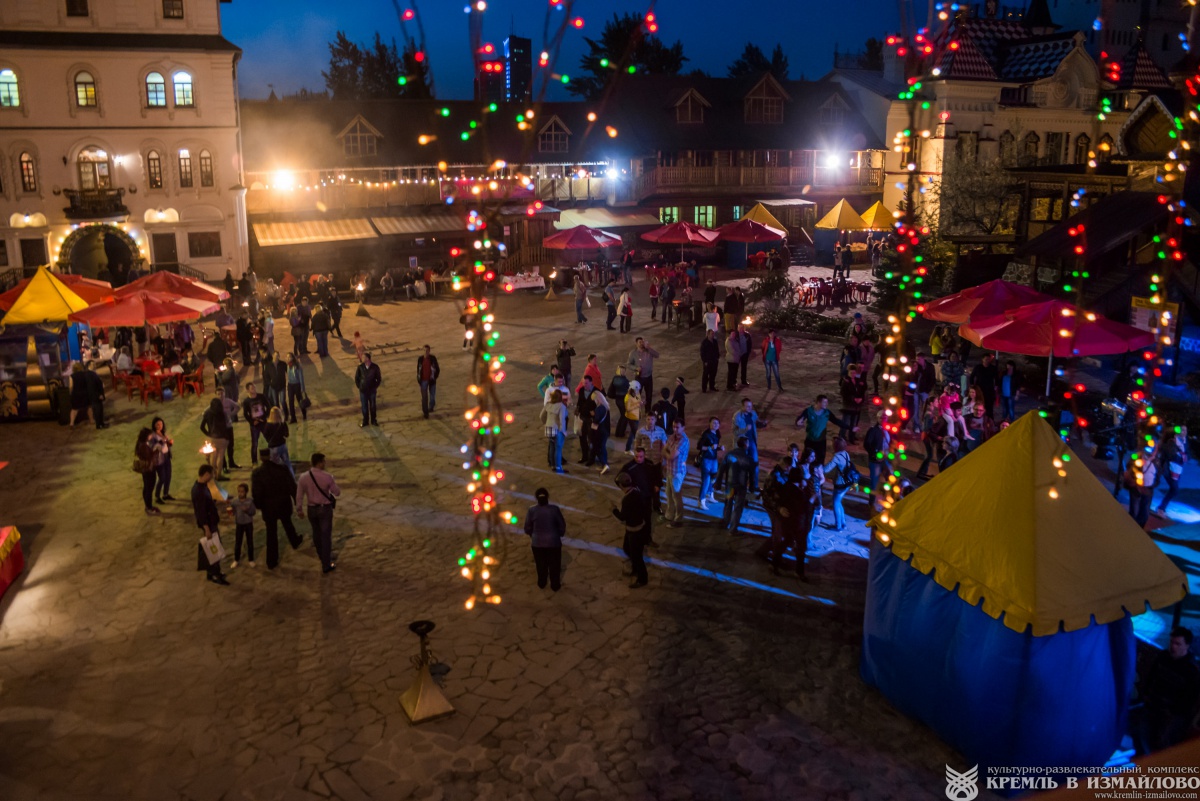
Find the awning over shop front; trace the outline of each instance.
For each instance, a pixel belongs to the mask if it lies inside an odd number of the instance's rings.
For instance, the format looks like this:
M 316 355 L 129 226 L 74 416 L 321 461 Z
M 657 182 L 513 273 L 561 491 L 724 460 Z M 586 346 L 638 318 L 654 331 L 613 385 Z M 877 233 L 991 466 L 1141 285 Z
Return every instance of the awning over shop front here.
M 297 222 L 270 222 L 254 223 L 252 228 L 260 246 L 265 247 L 292 245 L 300 245 L 376 238 L 377 234 L 366 218 L 352 218 L 350 219 L 299 221 Z
M 561 210 L 560 219 L 553 224 L 557 230 L 566 230 L 579 225 L 606 230 L 623 227 L 658 226 L 662 223 L 656 215 L 645 210 L 634 208 L 625 209 L 597 207 L 597 208 Z
M 416 236 L 437 233 L 466 232 L 466 224 L 462 215 L 452 212 L 444 211 L 426 214 L 390 217 L 372 217 L 371 222 L 382 235 Z

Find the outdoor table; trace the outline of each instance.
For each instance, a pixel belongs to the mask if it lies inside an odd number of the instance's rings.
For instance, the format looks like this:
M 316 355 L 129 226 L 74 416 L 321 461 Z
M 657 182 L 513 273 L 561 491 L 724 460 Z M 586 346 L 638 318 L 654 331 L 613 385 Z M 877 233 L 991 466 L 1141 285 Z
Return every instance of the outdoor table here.
M 452 283 L 454 279 L 453 276 L 448 276 L 432 275 L 429 280 L 431 287 L 432 294 L 440 294 L 443 287 L 448 284 Z
M 534 274 L 518 274 L 511 276 L 503 276 L 501 280 L 502 287 L 506 291 L 512 291 L 520 289 L 532 289 L 543 290 L 547 287 L 545 281 L 540 275 Z
M 0 527 L 0 597 L 24 569 L 24 556 L 19 542 L 21 537 L 19 532 L 15 526 Z
M 144 378 L 146 396 L 157 395 L 159 400 L 163 402 L 163 391 L 164 385 L 176 394 L 182 394 L 180 385 L 183 374 L 169 371 L 146 372 Z

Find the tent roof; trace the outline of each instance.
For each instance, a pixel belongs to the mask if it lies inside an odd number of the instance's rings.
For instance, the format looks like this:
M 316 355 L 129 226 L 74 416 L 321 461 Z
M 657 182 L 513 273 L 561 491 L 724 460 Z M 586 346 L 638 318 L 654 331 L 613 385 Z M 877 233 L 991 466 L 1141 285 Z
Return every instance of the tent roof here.
M 816 223 L 815 227 L 821 229 L 846 230 L 865 230 L 870 227 L 845 199 L 838 202 L 821 220 Z
M 65 321 L 72 312 L 76 312 L 86 308 L 89 304 L 45 268 L 41 267 L 29 282 L 24 291 L 4 316 L 3 321 L 4 325 L 29 324 Z
M 877 201 L 864 212 L 860 215 L 863 221 L 872 229 L 890 229 L 894 228 L 895 220 L 891 212 L 888 211 L 881 201 Z
M 1066 478 L 1059 478 L 1052 460 L 1069 450 L 1054 431 L 1036 412 L 1030 412 L 919 490 L 898 502 L 890 511 L 871 520 L 877 537 L 898 555 L 973 606 L 982 601 L 982 610 L 1019 633 L 1031 626 L 1036 637 L 1085 628 L 1094 622 L 1103 624 L 1175 603 L 1187 593 L 1186 579 L 1077 456 L 1063 462 Z M 1049 496 L 1051 487 L 1058 491 L 1058 499 Z
M 780 223 L 778 219 L 760 202 L 751 208 L 741 219 L 746 220 L 750 220 L 777 229 L 782 230 L 786 233 L 788 229 Z

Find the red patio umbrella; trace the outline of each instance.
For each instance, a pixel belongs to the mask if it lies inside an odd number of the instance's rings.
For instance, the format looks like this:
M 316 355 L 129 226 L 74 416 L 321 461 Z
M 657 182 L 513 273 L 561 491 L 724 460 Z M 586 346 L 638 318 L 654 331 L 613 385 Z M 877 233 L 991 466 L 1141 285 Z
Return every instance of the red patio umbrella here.
M 683 261 L 684 246 L 689 244 L 703 246 L 711 246 L 720 234 L 716 231 L 692 223 L 682 222 L 675 222 L 642 234 L 641 238 L 660 244 L 679 244 L 681 248 L 681 261 Z
M 53 276 L 66 285 L 77 295 L 86 302 L 90 304 L 97 303 L 114 294 L 114 290 L 109 283 L 72 274 L 57 274 Z M 0 310 L 8 311 L 25 290 L 31 279 L 22 279 L 11 289 L 0 295 Z
M 1000 315 L 1023 306 L 1051 301 L 1053 298 L 1023 285 L 1001 280 L 993 280 L 936 300 L 924 305 L 922 309 L 923 316 L 936 321 L 962 324 L 985 317 Z
M 578 225 L 569 229 L 565 229 L 545 238 L 543 242 L 543 247 L 559 250 L 597 250 L 621 244 L 622 238 L 616 235 L 583 225 Z
M 756 243 L 777 241 L 785 239 L 787 235 L 785 231 L 748 219 L 744 219 L 722 226 L 717 230 L 719 241 L 749 243 Z
M 120 297 L 143 291 L 163 293 L 202 300 L 223 300 L 229 298 L 229 293 L 219 288 L 166 271 L 160 270 L 138 279 L 116 290 L 113 295 Z
M 1005 314 L 981 318 L 959 328 L 959 334 L 973 343 L 988 349 L 1024 355 L 1049 357 L 1046 394 L 1049 394 L 1053 358 L 1118 354 L 1153 346 L 1155 334 L 1126 324 L 1116 322 L 1061 301 L 1050 301 L 1022 306 Z
M 136 327 L 148 323 L 154 325 L 176 321 L 200 319 L 201 310 L 179 302 L 181 296 L 147 291 L 139 291 L 91 306 L 68 316 L 70 321 L 86 323 L 94 327 Z

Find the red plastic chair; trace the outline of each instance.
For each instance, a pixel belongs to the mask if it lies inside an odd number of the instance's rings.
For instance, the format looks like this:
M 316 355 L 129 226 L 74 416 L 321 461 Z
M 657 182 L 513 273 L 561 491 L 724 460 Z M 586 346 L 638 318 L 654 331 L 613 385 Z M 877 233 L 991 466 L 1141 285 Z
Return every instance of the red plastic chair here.
M 143 376 L 128 374 L 124 380 L 127 392 L 127 398 L 131 401 L 135 393 L 140 397 L 144 397 L 145 388 L 145 384 Z
M 179 380 L 179 391 L 181 398 L 189 389 L 197 395 L 202 395 L 204 391 L 204 380 L 203 376 L 204 368 L 204 363 L 200 363 L 195 372 L 188 374 L 181 374 Z

